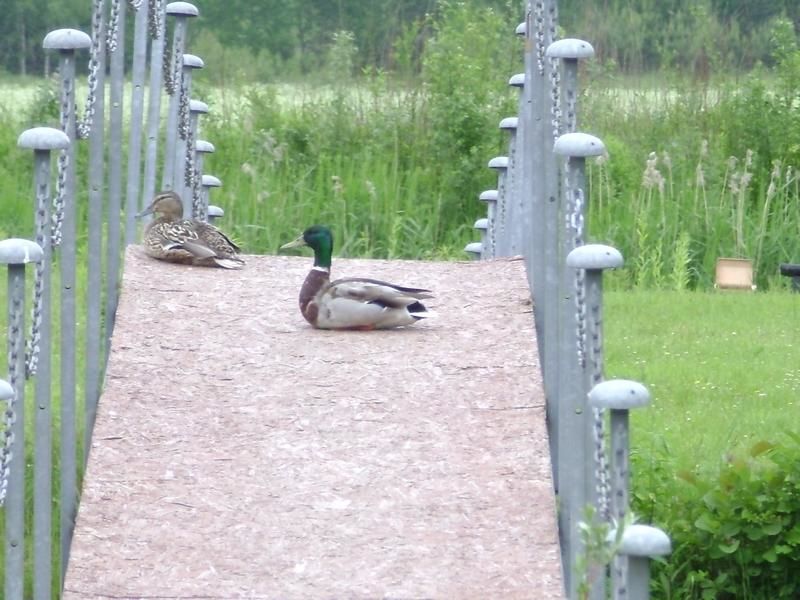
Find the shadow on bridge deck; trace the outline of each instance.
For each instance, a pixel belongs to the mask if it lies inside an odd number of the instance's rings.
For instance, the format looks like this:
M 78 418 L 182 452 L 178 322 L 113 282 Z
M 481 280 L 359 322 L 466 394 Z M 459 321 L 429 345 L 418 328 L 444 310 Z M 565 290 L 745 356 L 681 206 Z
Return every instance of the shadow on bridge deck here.
M 251 256 L 242 272 L 176 266 L 149 260 L 134 246 L 126 255 L 124 280 L 103 397 L 101 401 L 63 598 L 143 597 L 176 598 L 561 598 L 562 586 L 541 380 L 524 269 L 521 260 L 456 263 L 336 259 L 333 276 L 371 276 L 434 289 L 437 298 L 425 302 L 438 316 L 408 329 L 384 332 L 327 332 L 310 329 L 298 312 L 296 294 L 312 259 L 308 257 Z

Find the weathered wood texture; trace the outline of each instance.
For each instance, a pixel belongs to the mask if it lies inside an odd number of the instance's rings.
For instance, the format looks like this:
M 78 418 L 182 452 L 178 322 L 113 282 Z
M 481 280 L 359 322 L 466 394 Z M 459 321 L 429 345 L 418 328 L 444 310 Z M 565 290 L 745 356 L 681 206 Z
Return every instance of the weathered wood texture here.
M 425 303 L 438 315 L 407 329 L 381 332 L 331 332 L 312 330 L 300 316 L 295 297 L 310 263 L 309 257 L 250 256 L 243 272 L 174 265 L 147 259 L 137 246 L 127 251 L 123 287 L 103 396 L 101 400 L 65 588 L 64 599 L 103 598 L 561 598 L 562 586 L 543 397 L 530 301 L 521 260 L 451 263 L 336 259 L 333 276 L 370 276 L 435 290 L 436 298 Z

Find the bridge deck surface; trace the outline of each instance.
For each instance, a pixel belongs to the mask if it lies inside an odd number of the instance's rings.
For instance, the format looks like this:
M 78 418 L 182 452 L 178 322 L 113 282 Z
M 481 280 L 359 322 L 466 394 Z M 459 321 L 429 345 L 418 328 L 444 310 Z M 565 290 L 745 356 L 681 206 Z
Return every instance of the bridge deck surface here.
M 65 586 L 64 599 L 103 598 L 561 598 L 562 584 L 542 391 L 529 296 L 521 260 L 452 263 L 337 259 L 333 277 L 370 276 L 433 289 L 437 297 L 425 303 L 438 315 L 407 329 L 382 332 L 331 332 L 312 330 L 300 317 L 295 295 L 310 265 L 310 257 L 251 256 L 244 271 L 181 267 L 150 260 L 132 246 L 126 256 L 124 280 L 104 392 L 101 400 Z

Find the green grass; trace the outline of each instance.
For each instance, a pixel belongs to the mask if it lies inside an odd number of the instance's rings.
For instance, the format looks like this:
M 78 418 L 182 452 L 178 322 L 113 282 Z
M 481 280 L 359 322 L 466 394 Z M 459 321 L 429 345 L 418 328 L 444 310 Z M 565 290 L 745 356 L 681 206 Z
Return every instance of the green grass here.
M 755 293 L 726 291 L 681 293 L 677 292 L 631 291 L 606 293 L 605 349 L 607 377 L 635 379 L 647 385 L 652 395 L 652 406 L 635 412 L 632 417 L 633 448 L 643 456 L 654 453 L 655 449 L 666 446 L 681 467 L 692 470 L 716 463 L 727 452 L 756 440 L 768 438 L 788 427 L 796 428 L 800 411 L 800 329 L 796 325 L 800 316 L 800 295 L 786 292 Z

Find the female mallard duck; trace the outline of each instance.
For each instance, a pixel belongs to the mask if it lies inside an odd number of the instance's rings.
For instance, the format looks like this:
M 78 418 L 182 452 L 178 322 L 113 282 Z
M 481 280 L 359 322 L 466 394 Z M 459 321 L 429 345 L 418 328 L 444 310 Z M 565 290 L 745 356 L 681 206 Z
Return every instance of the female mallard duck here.
M 159 216 L 145 227 L 143 243 L 146 254 L 154 258 L 176 263 L 237 269 L 242 268 L 244 262 L 238 255 L 240 248 L 218 229 L 212 225 L 195 219 L 187 220 L 183 219 L 183 208 L 181 200 L 175 191 L 164 191 L 157 194 L 149 207 L 136 216 L 155 214 Z
M 299 304 L 302 315 L 314 327 L 322 329 L 354 329 L 363 330 L 382 329 L 410 325 L 427 316 L 427 308 L 418 300 L 432 297 L 430 290 L 402 287 L 378 280 L 363 278 L 347 278 L 329 281 L 333 243 L 332 231 L 325 227 L 316 225 L 307 229 L 297 239 L 282 246 L 281 249 L 308 246 L 314 250 L 314 265 L 306 277 L 299 294 Z

